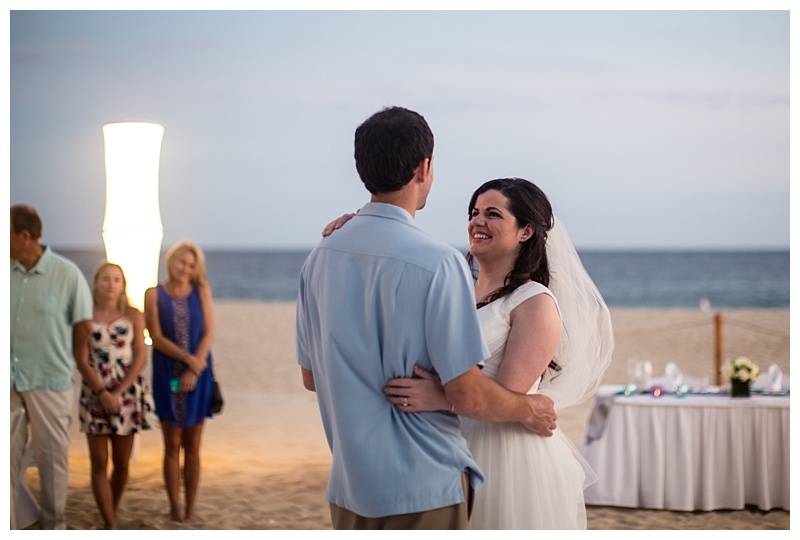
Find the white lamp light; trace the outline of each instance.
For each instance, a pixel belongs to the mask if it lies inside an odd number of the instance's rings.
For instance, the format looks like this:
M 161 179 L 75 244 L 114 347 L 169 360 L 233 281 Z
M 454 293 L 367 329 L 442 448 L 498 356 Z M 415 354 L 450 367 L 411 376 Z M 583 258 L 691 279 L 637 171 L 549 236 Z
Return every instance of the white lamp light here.
M 136 307 L 143 311 L 145 289 L 157 285 L 159 260 L 163 234 L 158 195 L 158 180 L 160 151 L 164 128 L 157 124 L 142 122 L 117 122 L 103 125 L 105 148 L 106 188 L 106 207 L 102 233 L 106 250 L 106 257 L 109 261 L 120 265 L 125 273 L 129 298 Z

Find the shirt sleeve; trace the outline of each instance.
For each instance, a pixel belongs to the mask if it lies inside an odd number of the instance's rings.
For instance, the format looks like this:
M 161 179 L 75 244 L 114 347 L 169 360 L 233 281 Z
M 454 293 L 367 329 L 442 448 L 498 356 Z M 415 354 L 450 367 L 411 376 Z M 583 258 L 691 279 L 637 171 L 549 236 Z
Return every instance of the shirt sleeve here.
M 484 340 L 477 313 L 472 282 L 466 262 L 457 251 L 445 258 L 436 271 L 431 281 L 426 301 L 425 322 L 426 341 L 431 361 L 444 385 L 461 375 L 490 356 L 489 352 Z
M 311 361 L 308 340 L 308 326 L 310 323 L 306 314 L 305 275 L 305 264 L 300 275 L 298 296 L 296 308 L 296 353 L 298 364 L 305 369 L 311 370 Z
M 93 300 L 91 291 L 87 282 L 83 275 L 76 266 L 73 275 L 73 291 L 71 321 L 73 325 L 86 320 L 91 320 L 93 315 Z

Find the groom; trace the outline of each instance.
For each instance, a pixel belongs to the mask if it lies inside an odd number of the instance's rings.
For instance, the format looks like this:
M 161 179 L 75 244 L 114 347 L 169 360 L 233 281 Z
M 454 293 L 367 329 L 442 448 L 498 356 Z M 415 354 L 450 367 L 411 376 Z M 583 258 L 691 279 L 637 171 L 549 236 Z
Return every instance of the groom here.
M 390 378 L 411 376 L 414 364 L 439 375 L 454 413 L 489 421 L 520 422 L 543 437 L 552 435 L 556 416 L 549 397 L 512 393 L 481 374 L 478 364 L 489 356 L 479 325 L 470 275 L 464 257 L 456 250 L 431 238 L 414 225 L 415 212 L 423 208 L 433 181 L 433 135 L 422 115 L 396 106 L 377 112 L 355 130 L 355 166 L 372 199 L 347 226 L 319 243 L 302 267 L 297 308 L 297 353 L 305 388 L 316 392 L 333 462 L 326 495 L 335 529 L 469 529 L 470 498 L 484 480 L 461 435 L 457 416 L 445 413 L 403 414 L 387 401 L 381 389 Z

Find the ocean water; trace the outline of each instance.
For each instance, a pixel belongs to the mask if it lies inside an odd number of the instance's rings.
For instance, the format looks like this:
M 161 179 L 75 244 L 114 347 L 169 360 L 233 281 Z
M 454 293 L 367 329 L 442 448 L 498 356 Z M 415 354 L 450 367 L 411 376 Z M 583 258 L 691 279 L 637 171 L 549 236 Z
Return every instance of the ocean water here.
M 584 265 L 610 307 L 697 307 L 700 298 L 705 297 L 713 308 L 789 308 L 790 274 L 789 251 L 587 251 L 579 251 Z M 267 251 L 206 251 L 208 277 L 216 299 L 266 301 L 292 301 L 296 300 L 299 270 L 308 254 L 307 250 L 288 251 L 271 250 Z M 95 265 L 105 257 L 102 250 L 92 251 L 61 250 L 56 250 L 75 261 L 90 281 Z M 159 275 L 164 278 L 163 256 Z

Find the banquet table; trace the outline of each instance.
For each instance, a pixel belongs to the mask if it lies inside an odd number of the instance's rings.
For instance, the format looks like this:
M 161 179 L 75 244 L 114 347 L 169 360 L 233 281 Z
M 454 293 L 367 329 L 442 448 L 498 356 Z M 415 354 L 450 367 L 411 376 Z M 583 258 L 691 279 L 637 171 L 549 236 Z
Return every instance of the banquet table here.
M 600 479 L 585 490 L 585 504 L 685 511 L 727 509 L 740 509 L 752 504 L 763 510 L 778 508 L 789 510 L 790 460 L 790 395 L 756 395 L 746 398 L 736 398 L 710 390 L 702 394 L 689 393 L 683 396 L 666 394 L 656 397 L 650 394 L 620 395 L 620 384 L 600 387 L 580 451 Z

